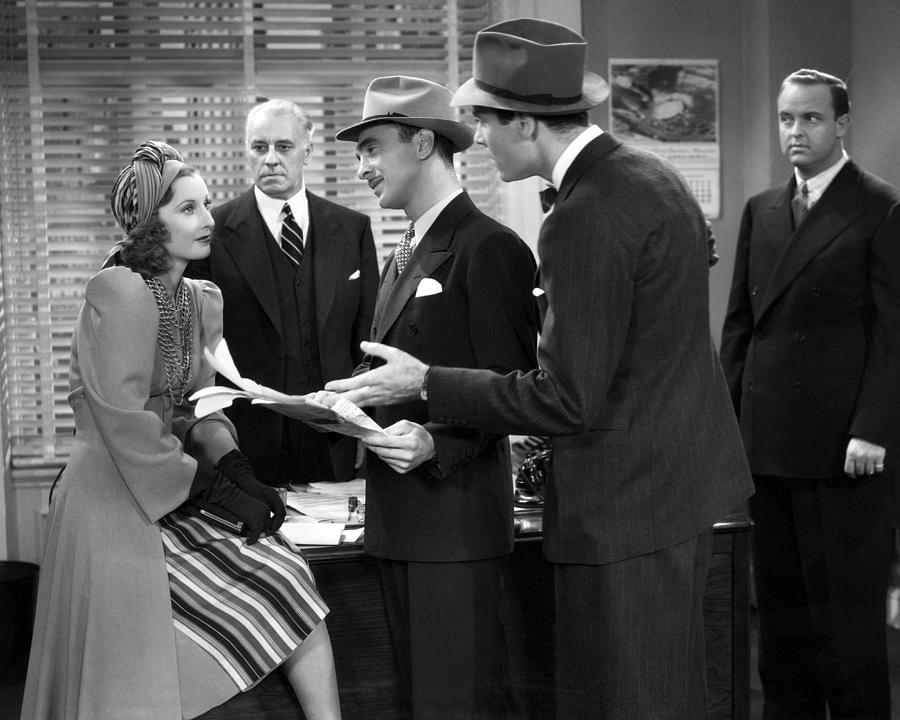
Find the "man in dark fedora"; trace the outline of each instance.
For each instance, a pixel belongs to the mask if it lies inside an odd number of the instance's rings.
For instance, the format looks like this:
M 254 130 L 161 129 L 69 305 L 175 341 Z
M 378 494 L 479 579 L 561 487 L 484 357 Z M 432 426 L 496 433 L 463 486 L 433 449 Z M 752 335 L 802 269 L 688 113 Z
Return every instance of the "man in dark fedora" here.
M 416 720 L 508 717 L 505 642 L 499 614 L 503 567 L 513 545 L 513 495 L 508 440 L 504 435 L 428 422 L 426 403 L 417 395 L 403 403 L 375 410 L 375 419 L 392 434 L 382 442 L 368 444 L 365 551 L 378 558 L 387 615 L 400 674 L 409 698 L 410 716 Z M 382 272 L 371 338 L 401 348 L 432 363 L 456 367 L 477 367 L 506 372 L 535 367 L 536 320 L 532 295 L 535 265 L 531 251 L 515 233 L 480 212 L 459 185 L 452 157 L 472 145 L 472 129 L 454 119 L 449 89 L 424 79 L 394 76 L 373 79 L 366 92 L 362 121 L 337 133 L 338 140 L 356 141 L 358 176 L 370 186 L 384 208 L 402 209 L 412 222 Z M 382 363 L 378 357 L 368 357 L 359 372 Z
M 368 374 L 326 385 L 364 403 L 383 405 L 425 395 L 429 419 L 459 428 L 553 436 L 553 457 L 544 510 L 544 552 L 554 565 L 556 596 L 556 710 L 558 719 L 706 718 L 706 698 L 702 598 L 711 557 L 713 524 L 747 499 L 753 487 L 722 371 L 714 351 L 709 322 L 707 226 L 698 204 L 676 170 L 656 156 L 628 146 L 589 122 L 587 111 L 607 99 L 607 82 L 585 69 L 586 42 L 580 35 L 558 24 L 522 18 L 487 27 L 476 35 L 472 78 L 455 93 L 453 105 L 474 107 L 477 142 L 485 144 L 505 182 L 537 175 L 553 183 L 559 193 L 539 235 L 540 284 L 546 304 L 538 348 L 539 370 L 511 373 L 437 366 L 385 346 L 363 343 L 363 349 L 388 363 Z

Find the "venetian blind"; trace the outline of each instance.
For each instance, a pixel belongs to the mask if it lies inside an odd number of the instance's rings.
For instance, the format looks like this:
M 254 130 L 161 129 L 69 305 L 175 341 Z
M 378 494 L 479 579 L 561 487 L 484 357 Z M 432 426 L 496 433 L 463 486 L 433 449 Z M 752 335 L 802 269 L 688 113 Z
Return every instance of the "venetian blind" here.
M 371 216 L 382 262 L 407 224 L 398 211 L 381 210 L 365 183 L 358 181 L 352 144 L 335 142 L 334 132 L 361 119 L 364 91 L 372 77 L 393 74 L 417 75 L 454 87 L 470 76 L 472 44 L 476 31 L 492 22 L 488 0 L 325 1 L 207 0 L 188 4 L 171 0 L 66 0 L 4 0 L 0 14 L 2 36 L 0 182 L 0 244 L 3 299 L 0 358 L 8 420 L 8 441 L 14 467 L 59 463 L 67 458 L 74 424 L 66 399 L 70 337 L 85 284 L 119 234 L 108 210 L 108 192 L 118 172 L 142 140 L 159 138 L 179 148 L 203 173 L 216 205 L 248 187 L 243 154 L 243 127 L 247 109 L 258 100 L 285 96 L 304 105 L 316 121 L 313 158 L 304 175 L 311 190 Z M 497 180 L 485 153 L 472 149 L 459 160 L 463 184 L 483 210 L 498 215 Z

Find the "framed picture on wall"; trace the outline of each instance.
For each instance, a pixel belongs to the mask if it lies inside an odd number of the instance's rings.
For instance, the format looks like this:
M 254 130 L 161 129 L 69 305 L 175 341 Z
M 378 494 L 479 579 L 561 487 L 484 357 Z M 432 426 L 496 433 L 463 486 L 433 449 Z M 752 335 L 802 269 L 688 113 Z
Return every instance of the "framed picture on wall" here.
M 681 172 L 694 192 L 707 218 L 714 219 L 720 216 L 720 165 L 718 61 L 690 59 L 609 59 L 609 75 L 611 86 L 609 129 L 626 142 L 642 145 L 673 163 Z

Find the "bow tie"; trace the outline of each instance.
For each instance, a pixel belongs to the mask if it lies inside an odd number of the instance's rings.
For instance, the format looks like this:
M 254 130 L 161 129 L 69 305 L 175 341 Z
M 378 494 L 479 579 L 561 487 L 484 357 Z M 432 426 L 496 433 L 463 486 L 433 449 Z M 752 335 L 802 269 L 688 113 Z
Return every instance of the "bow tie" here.
M 555 203 L 558 192 L 556 188 L 551 186 L 540 191 L 539 195 L 541 200 L 542 210 L 545 213 L 549 212 Z

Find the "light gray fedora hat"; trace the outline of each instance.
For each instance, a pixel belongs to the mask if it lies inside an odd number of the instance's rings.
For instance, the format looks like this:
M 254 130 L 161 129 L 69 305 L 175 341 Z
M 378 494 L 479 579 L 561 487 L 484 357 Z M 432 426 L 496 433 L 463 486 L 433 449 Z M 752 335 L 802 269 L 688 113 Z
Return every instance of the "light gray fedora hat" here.
M 478 32 L 474 42 L 473 77 L 464 83 L 453 96 L 452 106 L 477 106 L 536 114 L 572 114 L 596 107 L 609 96 L 609 85 L 600 75 L 585 71 L 587 44 L 582 36 L 569 28 L 556 23 L 530 18 L 521 18 L 495 24 Z
M 454 152 L 463 151 L 472 145 L 474 132 L 469 126 L 456 120 L 454 111 L 450 104 L 452 92 L 443 86 L 425 79 L 400 75 L 375 78 L 368 86 L 364 101 L 362 121 L 341 130 L 335 136 L 337 140 L 357 141 L 360 133 L 364 128 L 381 123 L 396 123 L 413 127 L 429 129 L 447 138 L 452 144 Z

